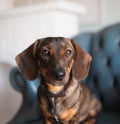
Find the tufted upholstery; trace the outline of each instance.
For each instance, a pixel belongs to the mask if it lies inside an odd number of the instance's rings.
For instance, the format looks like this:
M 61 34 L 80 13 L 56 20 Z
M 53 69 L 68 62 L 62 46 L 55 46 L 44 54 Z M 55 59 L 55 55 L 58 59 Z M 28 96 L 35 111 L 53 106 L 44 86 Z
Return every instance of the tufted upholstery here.
M 88 37 L 88 39 L 85 39 L 84 42 L 89 42 L 90 40 L 89 46 L 91 47 L 85 46 L 85 47 L 92 56 L 93 60 L 91 66 L 91 70 L 86 82 L 90 83 L 88 84 L 92 91 L 95 92 L 98 97 L 99 97 L 103 104 L 103 106 L 105 110 L 109 110 L 115 112 L 120 112 L 120 24 L 116 24 L 106 28 L 99 32 L 95 34 L 92 34 L 92 36 L 87 35 L 89 34 L 83 34 L 85 35 L 84 37 Z M 80 35 L 78 38 L 78 36 L 74 38 L 76 41 L 80 41 L 79 44 L 84 48 L 83 44 L 84 45 L 82 38 L 83 36 Z
M 11 70 L 10 75 L 10 80 L 11 84 L 15 90 L 16 90 L 22 94 L 23 100 L 20 108 L 16 115 L 7 123 L 10 124 L 39 124 L 41 122 L 40 111 L 37 99 L 37 88 L 39 85 L 40 81 L 40 77 L 38 75 L 38 78 L 36 80 L 32 81 L 25 80 L 21 75 L 17 67 L 15 67 Z
M 93 61 L 91 69 L 91 75 L 89 78 L 89 82 L 91 82 L 94 86 L 95 89 L 97 89 L 97 92 L 103 104 L 105 110 L 109 110 L 115 112 L 120 112 L 120 24 L 119 24 L 107 28 L 98 33 L 94 36 L 94 41 L 92 51 Z
M 79 43 L 81 47 L 89 53 L 90 53 L 93 59 L 89 75 L 83 82 L 87 83 L 87 84 L 94 93 L 98 96 L 101 101 L 103 105 L 103 111 L 99 118 L 98 119 L 97 124 L 119 124 L 120 122 L 120 24 L 115 24 L 104 29 L 99 32 L 95 33 L 88 33 L 80 34 L 74 37 L 73 39 Z M 23 101 L 25 101 L 21 108 L 24 106 L 24 111 L 28 111 L 28 108 L 33 108 L 31 112 L 37 113 L 35 108 L 33 106 L 33 100 L 37 101 L 36 100 L 36 99 L 32 97 L 36 97 L 36 90 L 38 85 L 36 85 L 27 81 L 20 76 L 20 74 L 17 76 L 21 79 L 16 78 L 16 74 L 17 73 L 19 73 L 18 69 L 14 68 L 11 73 L 10 77 L 14 77 L 11 79 L 11 83 L 14 87 L 20 91 L 22 89 L 24 89 L 24 93 L 23 90 L 22 91 L 23 96 Z M 18 122 L 18 120 L 23 120 L 23 123 L 25 119 L 30 121 L 30 116 L 26 118 L 21 118 L 21 114 L 22 112 L 20 108 L 19 117 L 19 119 L 16 115 L 12 120 L 11 122 Z M 33 124 L 35 124 L 34 119 L 38 119 L 38 114 L 34 114 Z M 18 86 L 17 83 L 19 82 L 24 84 L 24 86 L 20 84 Z M 32 84 L 36 86 L 33 88 L 30 88 Z M 13 70 L 16 70 L 16 73 L 13 74 Z M 30 96 L 29 95 L 31 94 L 34 93 L 34 95 Z M 30 105 L 27 109 L 26 105 Z M 39 78 L 35 80 L 40 80 Z M 35 88 L 35 93 L 33 89 Z M 31 102 L 32 104 L 28 104 Z

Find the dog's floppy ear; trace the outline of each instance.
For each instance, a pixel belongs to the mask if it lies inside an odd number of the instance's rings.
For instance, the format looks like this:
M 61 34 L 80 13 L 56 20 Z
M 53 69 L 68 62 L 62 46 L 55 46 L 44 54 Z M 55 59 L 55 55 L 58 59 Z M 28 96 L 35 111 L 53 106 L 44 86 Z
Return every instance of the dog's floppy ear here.
M 75 57 L 73 67 L 72 69 L 74 77 L 78 80 L 82 80 L 87 76 L 89 71 L 90 65 L 92 58 L 89 54 L 82 49 L 75 41 L 72 41 L 73 47 L 74 45 L 75 53 Z
M 20 71 L 25 78 L 29 80 L 33 80 L 37 77 L 38 73 L 38 66 L 36 58 L 36 48 L 38 44 L 40 41 L 41 40 L 38 40 L 36 41 L 30 46 L 22 52 L 21 53 L 17 55 L 15 59 L 16 59 L 16 62 Z

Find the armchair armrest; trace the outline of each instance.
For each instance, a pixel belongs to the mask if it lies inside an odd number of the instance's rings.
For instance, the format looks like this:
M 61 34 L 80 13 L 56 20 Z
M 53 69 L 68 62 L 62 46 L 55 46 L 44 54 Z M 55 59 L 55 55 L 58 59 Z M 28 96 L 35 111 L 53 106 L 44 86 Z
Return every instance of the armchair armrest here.
M 13 118 L 12 120 L 7 123 L 12 124 L 24 124 L 28 123 L 32 124 L 32 121 L 35 124 L 39 123 L 40 124 L 41 120 L 40 111 L 39 105 L 37 99 L 37 89 L 39 85 L 40 81 L 40 75 L 38 75 L 37 79 L 33 81 L 29 81 L 23 78 L 19 71 L 17 67 L 15 67 L 11 70 L 10 75 L 10 80 L 11 84 L 14 89 L 22 94 L 22 98 L 23 98 L 21 106 L 17 113 Z

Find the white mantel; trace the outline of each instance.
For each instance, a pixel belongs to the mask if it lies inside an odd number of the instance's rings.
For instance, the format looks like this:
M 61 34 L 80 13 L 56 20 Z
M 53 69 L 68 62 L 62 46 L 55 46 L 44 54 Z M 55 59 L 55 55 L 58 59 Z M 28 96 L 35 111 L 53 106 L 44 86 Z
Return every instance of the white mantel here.
M 5 11 L 0 12 L 0 56 L 0 61 L 6 61 L 10 63 L 15 64 L 15 60 L 14 59 L 16 55 L 27 47 L 33 42 L 37 39 L 40 38 L 50 36 L 56 36 L 71 37 L 75 35 L 79 32 L 79 16 L 83 14 L 84 14 L 85 10 L 84 6 L 68 1 L 56 1 L 51 2 L 43 3 L 35 5 L 31 5 L 24 7 L 19 7 L 15 8 Z

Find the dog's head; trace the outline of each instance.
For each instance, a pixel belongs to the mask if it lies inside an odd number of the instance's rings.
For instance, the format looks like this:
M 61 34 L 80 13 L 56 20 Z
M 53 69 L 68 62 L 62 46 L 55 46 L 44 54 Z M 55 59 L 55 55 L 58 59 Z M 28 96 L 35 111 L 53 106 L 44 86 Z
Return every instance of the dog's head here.
M 23 52 L 16 56 L 16 61 L 21 72 L 26 79 L 30 80 L 34 80 L 37 76 L 39 71 L 44 79 L 46 84 L 45 84 L 48 88 L 49 91 L 55 93 L 60 92 L 67 83 L 72 75 L 75 79 L 79 80 L 83 80 L 87 75 L 88 74 L 91 60 L 91 56 L 89 54 L 82 50 L 78 44 L 71 40 L 66 38 L 60 37 L 52 38 L 54 37 L 48 37 L 50 38 L 46 38 L 35 41 L 32 45 L 25 50 Z

